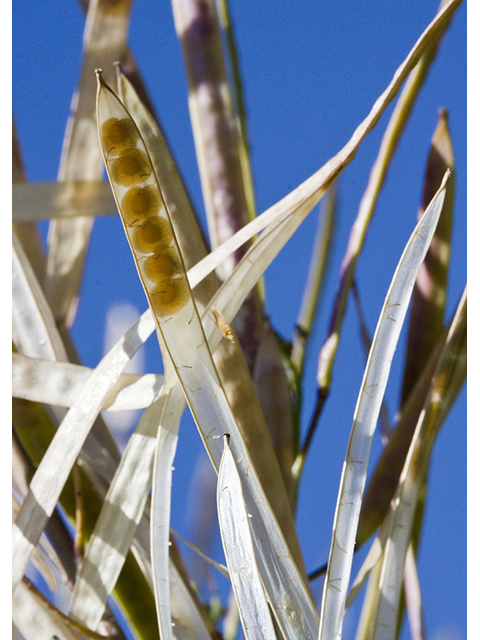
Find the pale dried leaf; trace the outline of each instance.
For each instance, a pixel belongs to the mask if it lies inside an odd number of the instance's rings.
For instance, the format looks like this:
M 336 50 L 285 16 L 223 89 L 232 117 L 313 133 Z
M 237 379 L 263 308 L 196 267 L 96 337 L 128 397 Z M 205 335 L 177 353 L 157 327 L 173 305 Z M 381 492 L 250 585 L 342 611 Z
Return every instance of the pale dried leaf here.
M 383 398 L 391 363 L 417 274 L 434 233 L 444 203 L 446 184 L 451 172 L 446 172 L 442 185 L 416 227 L 403 253 L 392 280 L 377 326 L 360 391 L 343 469 L 334 521 L 332 541 L 322 601 L 319 636 L 319 640 L 324 640 L 341 635 L 357 527 L 366 476 L 371 443 Z
M 80 391 L 94 370 L 87 367 L 67 362 L 54 362 L 37 358 L 32 358 L 16 353 L 12 353 L 12 393 L 13 397 L 64 407 L 71 407 Z M 141 409 L 150 405 L 159 397 L 164 381 L 164 376 L 160 374 L 138 374 L 122 373 L 106 396 L 101 411 L 108 410 L 113 411 Z
M 233 455 L 228 443 L 229 436 L 224 434 L 224 449 L 218 473 L 217 500 L 219 522 L 223 546 L 244 632 L 247 640 L 274 640 L 276 636 L 257 566 L 249 522 L 249 516 L 245 506 L 241 482 Z

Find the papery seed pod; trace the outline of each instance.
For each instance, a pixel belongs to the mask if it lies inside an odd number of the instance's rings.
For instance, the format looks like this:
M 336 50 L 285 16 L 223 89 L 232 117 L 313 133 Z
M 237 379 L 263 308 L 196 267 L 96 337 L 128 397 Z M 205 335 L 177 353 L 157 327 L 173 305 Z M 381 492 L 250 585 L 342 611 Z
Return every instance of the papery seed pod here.
M 139 138 L 138 131 L 134 123 L 130 120 L 126 118 L 121 119 L 113 117 L 105 121 L 102 126 L 100 135 L 103 147 L 108 155 L 118 156 L 123 151 L 128 148 L 134 148 Z
M 192 298 L 183 262 L 148 152 L 139 130 L 118 98 L 104 82 L 101 76 L 101 70 L 97 70 L 98 87 L 97 106 L 100 140 L 109 177 L 128 239 L 152 310 L 158 320 L 168 319 L 186 306 Z
M 148 185 L 144 187 L 133 187 L 129 188 L 123 197 L 121 203 L 121 210 L 127 226 L 132 226 L 136 224 L 144 224 L 146 218 L 153 216 L 161 211 L 163 204 L 157 189 L 153 185 Z
M 156 283 L 171 279 L 176 274 L 181 273 L 181 269 L 177 260 L 166 252 L 160 253 L 162 254 L 149 256 L 139 261 L 139 265 L 142 273 L 147 279 L 153 283 Z
M 127 187 L 132 186 L 137 183 L 145 181 L 151 174 L 152 169 L 150 162 L 146 153 L 140 149 L 135 148 L 124 151 L 120 156 L 107 161 L 110 172 L 113 181 L 122 186 Z
M 172 246 L 174 242 L 173 233 L 167 220 L 159 216 L 147 218 L 146 223 L 127 229 L 132 246 L 136 251 L 144 254 L 157 253 L 164 249 Z
M 160 318 L 164 318 L 180 311 L 189 300 L 189 294 L 188 285 L 186 279 L 181 277 L 158 284 L 148 291 L 153 312 Z

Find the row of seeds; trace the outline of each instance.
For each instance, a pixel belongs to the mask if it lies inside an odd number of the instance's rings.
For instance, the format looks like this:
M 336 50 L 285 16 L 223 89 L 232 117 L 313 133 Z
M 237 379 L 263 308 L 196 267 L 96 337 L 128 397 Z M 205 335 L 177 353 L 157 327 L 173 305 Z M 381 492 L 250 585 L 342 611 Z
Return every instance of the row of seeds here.
M 163 200 L 156 183 L 149 157 L 143 149 L 138 130 L 134 123 L 127 118 L 121 119 L 112 117 L 106 120 L 101 127 L 101 141 L 106 157 L 111 180 L 119 188 L 117 192 L 124 192 L 119 203 L 121 213 L 130 242 L 138 262 L 138 266 L 154 312 L 159 318 L 169 316 L 181 310 L 188 300 L 188 286 L 170 222 L 167 216 Z

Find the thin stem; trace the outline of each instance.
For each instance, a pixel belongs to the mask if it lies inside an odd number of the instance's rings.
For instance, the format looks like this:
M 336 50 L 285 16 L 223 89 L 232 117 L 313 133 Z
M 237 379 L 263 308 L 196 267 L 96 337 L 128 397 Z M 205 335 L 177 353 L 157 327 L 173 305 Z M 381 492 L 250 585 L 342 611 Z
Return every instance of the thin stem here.
M 306 457 L 318 425 L 319 419 L 328 395 L 323 389 L 318 388 L 317 393 L 317 398 L 315 408 L 310 423 L 304 443 L 298 453 L 292 468 L 292 475 L 294 479 L 297 491 L 298 489 L 298 485 L 301 475 Z
M 439 39 L 443 34 L 444 28 L 421 57 L 409 76 L 392 115 L 382 141 L 378 155 L 372 169 L 366 190 L 362 198 L 357 216 L 352 228 L 346 252 L 341 266 L 340 279 L 334 304 L 327 337 L 319 355 L 319 360 L 317 378 L 319 386 L 328 392 L 331 382 L 331 375 L 340 337 L 340 333 L 346 310 L 348 294 L 352 284 L 358 258 L 363 248 L 366 234 L 376 206 L 377 200 L 386 178 L 389 165 L 412 110 L 413 106 L 436 54 Z

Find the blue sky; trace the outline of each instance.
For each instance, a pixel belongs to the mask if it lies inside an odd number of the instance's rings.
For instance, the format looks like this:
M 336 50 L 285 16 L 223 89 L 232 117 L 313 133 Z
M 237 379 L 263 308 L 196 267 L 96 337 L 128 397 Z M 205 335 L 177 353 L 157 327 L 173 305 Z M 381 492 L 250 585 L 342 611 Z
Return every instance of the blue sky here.
M 353 0 L 338 0 L 334 3 L 286 0 L 281 3 L 230 0 L 244 86 L 257 210 L 260 214 L 312 174 L 346 143 L 435 13 L 439 4 L 433 0 L 359 3 Z M 466 284 L 466 154 L 467 132 L 466 91 L 466 2 L 453 20 L 397 151 L 358 265 L 357 277 L 368 325 L 372 333 L 398 259 L 414 226 L 422 189 L 424 166 L 439 107 L 447 108 L 456 159 L 456 199 L 447 312 L 449 318 Z M 70 102 L 79 77 L 84 18 L 78 1 L 43 3 L 24 0 L 13 5 L 13 112 L 29 181 L 55 180 Z M 462 640 L 466 637 L 466 394 L 465 389 L 441 432 L 434 451 L 419 568 L 429 639 Z M 365 359 L 359 338 L 358 321 L 350 302 L 334 373 L 333 387 L 302 480 L 297 522 L 308 571 L 327 559 L 338 484 Z M 186 98 L 186 81 L 169 1 L 134 0 L 129 42 L 199 214 L 203 217 L 203 206 Z M 80 305 L 72 333 L 84 363 L 95 367 L 103 353 L 105 317 L 112 306 L 128 302 L 140 313 L 147 307 L 119 221 L 113 216 L 95 221 Z M 314 407 L 317 353 L 325 336 L 340 266 L 348 238 L 392 106 L 339 180 L 339 218 L 323 303 L 316 325 L 306 370 L 304 428 Z M 317 216 L 315 209 L 266 274 L 267 311 L 275 328 L 287 339 L 291 337 L 301 298 Z M 181 430 L 174 482 L 174 501 L 184 504 L 193 464 L 202 465 L 202 444 L 189 420 Z M 398 400 L 402 361 L 401 340 L 386 394 L 392 417 Z M 161 365 L 157 344 L 151 338 L 144 353 L 145 371 L 159 372 Z M 173 526 L 187 536 L 192 532 L 181 508 L 173 512 Z M 376 437 L 371 465 L 380 448 Z M 345 638 L 353 637 L 346 621 Z

